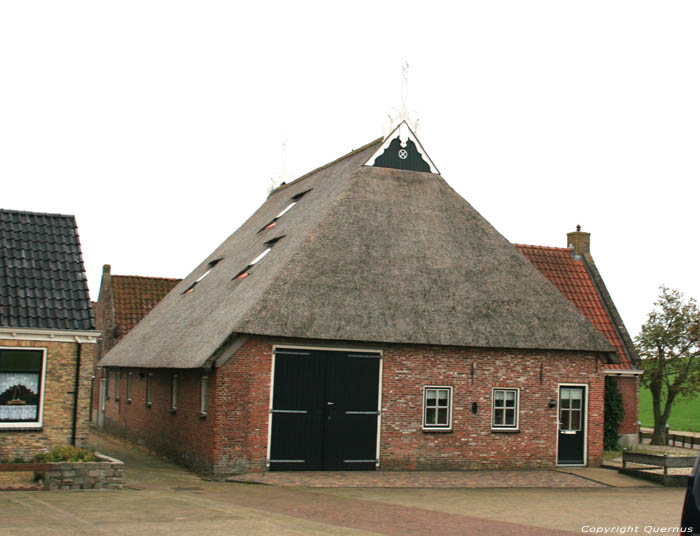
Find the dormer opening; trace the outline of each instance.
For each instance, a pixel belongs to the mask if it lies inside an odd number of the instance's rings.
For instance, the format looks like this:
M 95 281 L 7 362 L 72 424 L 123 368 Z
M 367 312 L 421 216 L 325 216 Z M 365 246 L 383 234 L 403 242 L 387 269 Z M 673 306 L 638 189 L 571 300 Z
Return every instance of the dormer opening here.
M 294 207 L 299 200 L 309 192 L 313 189 L 309 189 L 296 194 L 290 198 L 291 203 L 284 208 L 279 214 L 258 231 L 258 233 L 272 228 L 276 226 L 278 220 Z
M 210 261 L 208 264 L 207 270 L 192 283 L 182 294 L 191 294 L 198 283 L 205 279 L 211 272 L 214 267 L 223 259 L 221 258 Z
M 283 238 L 283 236 L 279 236 L 269 240 L 264 243 L 265 247 L 264 251 L 261 253 L 254 259 L 242 270 L 232 279 L 236 280 L 243 279 L 249 275 L 251 269 L 257 264 L 266 256 L 269 254 L 272 248 L 277 242 Z

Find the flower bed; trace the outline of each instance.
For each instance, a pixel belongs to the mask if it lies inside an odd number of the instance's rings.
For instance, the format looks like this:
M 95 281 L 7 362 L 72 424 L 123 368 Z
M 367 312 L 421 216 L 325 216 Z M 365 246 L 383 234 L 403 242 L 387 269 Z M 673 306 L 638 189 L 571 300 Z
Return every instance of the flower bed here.
M 109 489 L 122 489 L 123 485 L 124 469 L 124 462 L 95 452 L 96 462 L 47 462 L 25 463 L 6 463 L 0 464 L 0 491 L 13 490 L 52 490 Z

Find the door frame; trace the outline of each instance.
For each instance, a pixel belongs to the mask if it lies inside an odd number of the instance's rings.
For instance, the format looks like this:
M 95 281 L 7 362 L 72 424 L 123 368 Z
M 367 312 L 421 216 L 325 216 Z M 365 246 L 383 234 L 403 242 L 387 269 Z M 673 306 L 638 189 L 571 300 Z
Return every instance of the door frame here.
M 344 352 L 354 352 L 361 353 L 363 352 L 379 354 L 378 395 L 378 407 L 376 453 L 376 468 L 380 466 L 381 425 L 382 415 L 383 392 L 382 388 L 383 382 L 383 371 L 384 355 L 383 350 L 368 348 L 356 348 L 305 345 L 283 344 L 272 344 L 272 352 L 270 382 L 269 392 L 270 392 L 268 412 L 268 431 L 266 457 L 266 467 L 269 471 L 270 465 L 271 442 L 272 426 L 273 406 L 275 378 L 275 353 L 277 349 L 302 350 L 318 350 Z
M 556 409 L 556 432 L 555 455 L 555 466 L 562 467 L 584 467 L 588 465 L 587 460 L 588 432 L 589 400 L 589 384 L 581 383 L 558 383 L 557 386 L 556 398 L 557 402 Z M 585 411 L 585 417 L 583 423 L 583 462 L 579 464 L 560 464 L 558 461 L 558 457 L 560 417 L 560 395 L 561 387 L 581 387 L 584 389 Z

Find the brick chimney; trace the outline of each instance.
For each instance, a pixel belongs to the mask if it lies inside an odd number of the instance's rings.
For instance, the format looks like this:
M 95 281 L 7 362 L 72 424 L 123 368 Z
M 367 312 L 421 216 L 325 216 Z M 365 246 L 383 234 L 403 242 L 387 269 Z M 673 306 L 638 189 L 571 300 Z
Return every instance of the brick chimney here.
M 576 254 L 587 257 L 590 257 L 590 233 L 581 231 L 581 225 L 576 225 L 576 231 L 567 233 L 567 246 L 569 247 L 573 246 L 573 250 Z

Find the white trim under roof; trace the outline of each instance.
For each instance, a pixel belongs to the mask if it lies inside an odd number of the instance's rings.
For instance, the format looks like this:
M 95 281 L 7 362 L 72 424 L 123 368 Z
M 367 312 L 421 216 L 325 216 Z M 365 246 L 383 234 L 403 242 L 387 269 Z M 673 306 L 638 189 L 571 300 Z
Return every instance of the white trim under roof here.
M 439 175 L 439 171 L 425 151 L 417 137 L 406 121 L 404 119 L 384 140 L 380 147 L 364 165 L 369 166 L 374 166 L 376 160 L 389 146 L 394 139 L 399 137 L 401 142 L 401 146 L 405 147 L 408 139 L 414 142 L 418 151 L 421 155 L 423 159 L 429 166 L 432 173 Z
M 616 376 L 629 376 L 644 375 L 644 370 L 621 369 L 604 369 L 603 371 L 605 375 Z
M 102 335 L 100 331 L 57 330 L 24 328 L 0 327 L 0 339 L 9 340 L 22 340 L 48 342 L 68 342 L 91 343 L 97 343 L 97 338 Z

